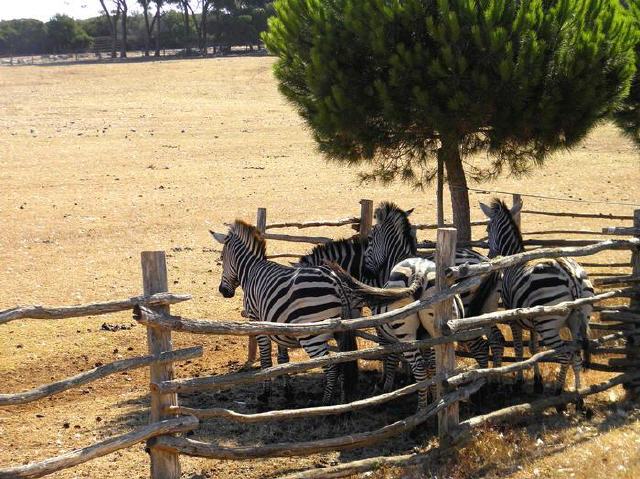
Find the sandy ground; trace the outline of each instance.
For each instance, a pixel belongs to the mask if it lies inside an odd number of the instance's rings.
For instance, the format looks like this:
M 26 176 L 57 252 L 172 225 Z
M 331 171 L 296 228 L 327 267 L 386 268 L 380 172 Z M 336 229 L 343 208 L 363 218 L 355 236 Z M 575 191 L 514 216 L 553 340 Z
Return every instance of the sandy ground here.
M 323 161 L 299 117 L 279 94 L 271 72 L 271 57 L 168 61 L 130 64 L 26 66 L 0 69 L 0 286 L 0 310 L 20 304 L 60 305 L 123 298 L 141 293 L 139 255 L 142 250 L 167 250 L 171 291 L 192 294 L 194 299 L 171 310 L 195 318 L 239 319 L 240 299 L 223 300 L 216 291 L 220 275 L 218 250 L 206 232 L 238 217 L 253 220 L 257 207 L 267 207 L 269 221 L 341 218 L 359 213 L 358 199 L 393 200 L 405 207 L 416 207 L 414 222 L 432 222 L 435 218 L 434 191 L 418 192 L 401 185 L 359 185 L 356 171 Z M 106 378 L 83 388 L 23 406 L 0 409 L 0 467 L 45 458 L 145 423 L 148 404 L 147 369 Z M 0 364 L 1 392 L 16 392 L 65 377 L 102 363 L 146 353 L 145 331 L 126 314 L 54 321 L 23 320 L 0 326 Z M 601 126 L 578 149 L 550 158 L 546 167 L 523 179 L 503 178 L 481 188 L 590 200 L 638 203 L 638 153 L 609 126 Z M 197 436 L 225 444 L 244 444 L 305 439 L 378 427 L 413 410 L 413 399 L 356 419 L 243 427 L 210 421 Z M 433 430 L 428 428 L 371 450 L 289 459 L 229 462 L 183 458 L 184 477 L 273 477 L 279 472 L 334 463 L 368 455 L 407 451 L 412 445 L 429 443 Z M 239 368 L 246 356 L 244 340 L 175 334 L 176 347 L 204 344 L 205 357 L 176 367 L 180 377 L 228 372 Z M 148 478 L 148 461 L 141 444 L 51 477 Z M 470 464 L 465 473 L 449 465 L 445 476 L 514 475 L 518 477 L 565 477 L 549 453 L 538 459 L 524 460 L 512 471 Z M 600 430 L 594 439 L 580 440 L 580 449 L 607 447 L 607 434 L 629 434 L 631 460 L 637 467 L 639 431 L 633 412 L 625 411 L 613 428 Z M 255 411 L 254 387 L 236 391 L 183 398 L 186 403 L 230 407 L 240 411 Z M 562 202 L 525 198 L 525 208 L 631 214 L 633 206 Z M 568 227 L 587 229 L 621 225 L 621 221 L 590 221 L 523 215 L 524 231 Z M 318 373 L 295 378 L 298 405 L 317 402 L 321 387 Z M 306 246 L 270 243 L 269 252 L 304 251 Z M 307 230 L 335 237 L 351 235 L 349 228 Z M 604 396 L 598 421 L 606 421 L 608 410 L 617 406 Z M 603 261 L 627 261 L 628 253 L 599 255 Z M 573 433 L 584 422 L 567 420 L 560 430 Z M 100 329 L 104 322 L 132 328 L 113 332 Z M 616 464 L 611 466 L 610 477 L 626 477 Z M 365 397 L 373 378 L 368 376 L 362 386 Z M 273 407 L 283 407 L 283 399 L 277 395 Z M 480 219 L 481 211 L 474 207 L 473 219 Z M 473 193 L 472 202 L 488 197 Z M 598 380 L 602 375 L 591 373 L 588 380 Z

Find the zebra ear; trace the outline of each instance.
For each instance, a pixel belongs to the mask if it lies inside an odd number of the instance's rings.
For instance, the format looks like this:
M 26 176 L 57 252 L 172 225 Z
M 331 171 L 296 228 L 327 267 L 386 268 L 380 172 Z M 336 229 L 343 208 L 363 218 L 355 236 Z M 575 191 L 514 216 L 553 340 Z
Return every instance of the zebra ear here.
M 214 239 L 215 240 L 220 243 L 223 244 L 224 244 L 226 239 L 226 235 L 209 230 L 210 233 Z
M 491 218 L 492 214 L 492 208 L 489 206 L 481 202 L 479 202 L 480 207 L 484 214 L 489 218 Z
M 411 208 L 411 209 L 405 211 L 406 216 L 410 216 L 413 212 L 415 208 Z

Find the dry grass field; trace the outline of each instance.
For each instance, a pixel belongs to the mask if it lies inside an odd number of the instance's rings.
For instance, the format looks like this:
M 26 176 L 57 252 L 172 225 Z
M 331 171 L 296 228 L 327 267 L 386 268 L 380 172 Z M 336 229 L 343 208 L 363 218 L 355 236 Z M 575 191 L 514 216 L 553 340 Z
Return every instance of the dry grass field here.
M 141 293 L 140 251 L 152 249 L 167 250 L 171 291 L 193 294 L 192 301 L 173 307 L 173 311 L 195 318 L 239 319 L 241 299 L 225 300 L 216 292 L 220 276 L 219 251 L 206 232 L 238 217 L 253 220 L 257 206 L 268 207 L 269 221 L 339 218 L 359 213 L 358 199 L 391 200 L 416 210 L 413 221 L 428 222 L 435 220 L 434 191 L 418 192 L 402 186 L 359 185 L 356 171 L 323 161 L 299 117 L 278 93 L 268 56 L 123 64 L 0 67 L 0 310 L 20 304 L 61 305 L 129 297 Z M 640 472 L 640 414 L 633 404 L 619 405 L 622 389 L 589 400 L 595 412 L 593 419 L 548 414 L 543 421 L 526 422 L 513 429 L 488 430 L 455 457 L 426 470 L 378 472 L 378 477 L 577 477 L 637 477 Z M 23 406 L 0 409 L 0 468 L 42 459 L 146 423 L 148 369 L 141 369 Z M 16 392 L 71 375 L 102 363 L 146 353 L 145 331 L 126 314 L 56 321 L 22 320 L 0 326 L 0 392 Z M 544 168 L 523 179 L 503 178 L 482 188 L 584 199 L 640 203 L 639 155 L 612 127 L 604 125 L 595 131 L 579 149 L 554 156 Z M 240 427 L 212 421 L 196 435 L 230 445 L 305 439 L 377 427 L 412 410 L 415 398 L 363 417 Z M 433 426 L 427 427 L 385 445 L 361 451 L 315 455 L 311 457 L 232 462 L 182 458 L 184 478 L 276 477 L 279 473 L 429 445 Z M 237 371 L 246 357 L 244 339 L 174 335 L 176 347 L 204 344 L 205 357 L 176 366 L 180 377 Z M 148 478 L 148 459 L 141 445 L 51 476 L 57 478 Z M 186 403 L 228 407 L 245 412 L 255 411 L 254 388 L 184 398 Z M 631 214 L 632 206 L 556 202 L 525 198 L 525 208 Z M 523 228 L 528 231 L 561 227 L 597 228 L 620 225 L 617 221 L 588 222 L 524 215 Z M 320 375 L 308 374 L 294 379 L 298 405 L 318 402 Z M 269 245 L 270 252 L 303 251 L 305 246 Z M 313 233 L 347 237 L 349 228 L 339 230 L 316 229 Z M 627 261 L 628 253 L 599 255 L 604 260 Z M 107 331 L 101 327 L 105 322 L 131 329 Z M 597 381 L 607 375 L 590 372 L 586 381 Z M 272 406 L 283 407 L 283 400 L 277 393 Z M 473 219 L 480 219 L 480 209 L 474 208 Z M 473 194 L 473 203 L 487 196 Z

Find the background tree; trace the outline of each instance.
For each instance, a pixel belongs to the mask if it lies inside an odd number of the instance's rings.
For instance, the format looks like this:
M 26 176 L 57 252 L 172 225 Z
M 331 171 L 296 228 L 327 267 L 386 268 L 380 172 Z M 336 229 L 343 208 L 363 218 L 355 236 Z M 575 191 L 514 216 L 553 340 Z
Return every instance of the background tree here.
M 477 178 L 487 178 L 508 169 L 517 175 L 544 161 L 553 150 L 572 147 L 585 136 L 593 125 L 610 114 L 627 93 L 635 69 L 633 49 L 635 42 L 630 23 L 617 1 L 595 0 L 431 0 L 277 0 L 264 40 L 270 50 L 279 57 L 274 69 L 282 92 L 295 105 L 312 130 L 321 151 L 330 158 L 351 164 L 370 163 L 374 167 L 365 177 L 389 181 L 397 177 L 419 187 L 434 178 L 434 159 L 439 159 L 446 168 L 456 227 L 460 241 L 470 240 L 469 206 L 466 173 Z M 485 151 L 492 163 L 471 165 L 470 153 Z
M 638 40 L 636 46 L 636 64 L 637 70 L 628 96 L 623 103 L 621 108 L 614 113 L 614 120 L 627 136 L 631 138 L 640 149 L 640 35 L 638 35 Z M 636 29 L 640 31 L 640 2 L 627 2 L 625 6 L 632 17 Z
M 127 25 L 128 13 L 128 9 L 127 0 L 117 0 L 120 8 L 121 16 L 121 20 L 122 38 L 120 54 L 121 58 L 125 58 L 127 55 L 127 48 L 128 32 Z
M 156 32 L 155 39 L 155 51 L 154 56 L 159 58 L 160 54 L 160 42 L 161 26 L 160 22 L 161 16 L 161 10 L 164 4 L 164 0 L 154 0 L 156 8 L 154 21 L 155 21 Z
M 75 51 L 88 47 L 91 41 L 91 37 L 84 30 L 74 19 L 66 15 L 57 14 L 46 23 L 47 38 L 49 47 L 53 53 L 58 53 L 68 51 Z
M 32 19 L 15 19 L 17 20 L 0 21 L 0 52 L 12 55 L 26 55 L 46 53 L 51 51 L 48 45 L 46 27 L 44 23 L 38 20 Z
M 116 59 L 117 55 L 116 51 L 117 49 L 118 27 L 118 21 L 121 12 L 121 8 L 119 0 L 112 0 L 110 3 L 109 0 L 99 0 L 106 18 L 108 22 L 110 29 L 112 40 L 112 46 L 111 57 Z

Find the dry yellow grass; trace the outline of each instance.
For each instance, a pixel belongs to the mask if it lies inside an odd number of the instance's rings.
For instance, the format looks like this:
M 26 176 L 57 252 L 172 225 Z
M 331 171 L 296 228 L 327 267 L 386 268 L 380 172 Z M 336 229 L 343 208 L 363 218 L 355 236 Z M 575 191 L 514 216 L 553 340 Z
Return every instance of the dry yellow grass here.
M 268 207 L 269 220 L 336 218 L 357 214 L 359 198 L 391 199 L 406 207 L 416 206 L 414 221 L 434 221 L 434 191 L 414 192 L 403 186 L 358 185 L 356 171 L 326 162 L 319 156 L 301 120 L 279 95 L 271 73 L 272 59 L 264 57 L 99 65 L 0 68 L 0 266 L 0 310 L 19 304 L 66 304 L 121 298 L 140 293 L 139 252 L 146 249 L 167 250 L 171 290 L 193 294 L 194 300 L 173 309 L 187 316 L 238 319 L 241 300 L 224 300 L 216 293 L 220 270 L 207 230 L 239 217 L 253 219 L 257 206 Z M 105 379 L 82 389 L 20 407 L 0 408 L 0 466 L 44 458 L 146 422 L 147 371 L 142 370 Z M 144 328 L 115 332 L 100 331 L 102 322 L 130 324 L 130 317 L 123 315 L 57 321 L 18 321 L 0 327 L 0 374 L 3 392 L 18 391 L 73 374 L 100 362 L 141 354 L 146 350 Z M 608 125 L 595 131 L 580 149 L 551 158 L 547 167 L 521 180 L 506 178 L 483 187 L 577 198 L 638 202 L 638 154 Z M 185 477 L 261 477 L 295 469 L 376 454 L 399 452 L 429 440 L 429 430 L 378 448 L 350 453 L 317 455 L 305 458 L 233 462 L 182 459 Z M 245 428 L 215 422 L 208 425 L 204 434 L 228 445 L 299 439 L 379 426 L 414 407 L 400 404 L 397 411 L 381 410 L 362 420 L 320 421 Z M 621 441 L 632 456 L 626 470 L 605 468 L 610 477 L 631 477 L 627 471 L 638 471 L 637 441 L 640 437 L 637 422 L 609 430 L 554 455 L 528 456 L 514 477 L 561 476 L 552 471 L 575 452 L 580 467 L 590 470 L 580 454 L 585 450 L 618 466 L 619 455 L 601 452 Z M 176 336 L 176 346 L 205 344 L 205 358 L 177 367 L 180 376 L 213 374 L 237 369 L 245 357 L 244 340 Z M 141 445 L 52 476 L 58 478 L 148 477 L 148 461 Z M 185 399 L 193 404 L 221 405 L 251 412 L 254 389 L 245 388 L 238 391 Z M 603 212 L 630 214 L 632 207 L 561 203 L 524 198 L 527 208 Z M 589 223 L 526 215 L 522 221 L 528 231 L 563 226 L 593 227 L 614 226 L 621 222 Z M 507 459 L 496 464 L 468 461 L 466 470 L 447 464 L 443 474 L 457 476 L 502 475 Z M 310 389 L 309 401 L 321 390 L 318 374 L 295 379 L 298 391 Z M 578 426 L 569 420 L 559 427 L 563 435 L 575 434 Z M 350 229 L 316 229 L 317 234 L 350 235 Z M 495 457 L 520 454 L 505 443 Z M 272 243 L 271 252 L 305 248 Z M 628 254 L 601 255 L 611 261 L 626 261 Z M 489 433 L 478 447 L 501 438 Z M 282 399 L 277 396 L 273 406 L 282 406 Z M 487 197 L 473 194 L 472 201 Z

